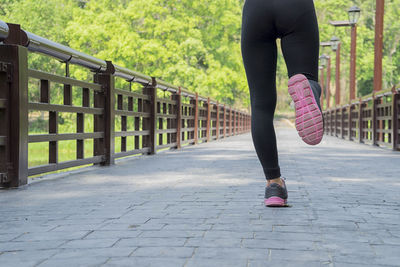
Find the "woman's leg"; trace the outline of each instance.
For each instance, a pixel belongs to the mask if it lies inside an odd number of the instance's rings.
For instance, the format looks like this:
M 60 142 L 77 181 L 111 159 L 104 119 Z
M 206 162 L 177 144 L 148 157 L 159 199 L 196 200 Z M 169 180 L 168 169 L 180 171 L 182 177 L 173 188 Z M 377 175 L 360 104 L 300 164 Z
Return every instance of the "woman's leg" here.
M 268 6 L 270 1 L 254 0 L 246 0 L 243 11 L 241 47 L 243 60 L 249 87 L 250 93 L 252 115 L 251 120 L 251 132 L 255 149 L 264 171 L 267 180 L 279 178 L 281 175 L 279 166 L 275 132 L 273 124 L 273 120 L 277 97 L 276 92 L 276 72 L 277 50 L 274 24 Z
M 319 32 L 317 19 L 313 0 L 281 0 L 276 2 L 276 13 L 279 36 L 281 36 L 281 45 L 283 54 L 288 70 L 288 76 L 291 77 L 296 74 L 302 74 L 310 80 L 318 81 L 319 44 Z M 288 9 L 289 4 L 292 8 Z
M 303 141 L 311 145 L 315 145 L 321 142 L 323 135 L 323 118 L 319 103 L 320 102 L 321 88 L 318 83 L 319 38 L 318 24 L 313 1 L 311 0 L 280 0 L 276 10 L 278 19 L 277 18 L 278 31 L 281 37 L 281 42 L 282 50 L 286 63 L 290 79 L 288 83 L 289 87 L 288 91 L 293 99 L 296 109 L 296 128 Z M 287 10 L 287 4 L 292 3 L 294 9 Z

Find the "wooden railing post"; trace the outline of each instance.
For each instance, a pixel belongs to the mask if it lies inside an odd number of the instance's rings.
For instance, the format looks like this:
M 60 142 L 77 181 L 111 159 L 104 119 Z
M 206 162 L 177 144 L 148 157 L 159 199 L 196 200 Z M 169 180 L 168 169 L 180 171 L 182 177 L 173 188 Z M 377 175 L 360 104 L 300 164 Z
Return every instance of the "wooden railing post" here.
M 104 132 L 104 137 L 102 138 L 94 139 L 94 156 L 104 155 L 104 159 L 100 165 L 110 165 L 115 163 L 114 154 L 115 121 L 115 116 L 115 93 L 114 78 L 113 74 L 115 71 L 113 64 L 109 61 L 107 61 L 107 68 L 104 72 L 95 74 L 94 79 L 96 83 L 101 84 L 103 91 L 94 93 L 94 107 L 99 108 L 104 108 L 104 114 L 94 116 L 94 132 Z
M 239 132 L 241 135 L 242 131 L 242 112 L 239 111 Z
M 219 103 L 217 100 L 216 107 L 217 107 L 216 110 L 217 115 L 216 120 L 216 139 L 219 139 L 219 128 L 220 120 L 219 116 L 220 118 L 220 112 Z
M 208 96 L 207 101 L 207 113 L 206 130 L 206 139 L 208 143 L 210 140 L 210 131 L 211 115 L 211 106 L 210 99 Z
M 344 133 L 344 128 L 345 130 L 344 123 L 344 118 L 345 118 L 344 114 L 344 110 L 346 110 L 345 106 L 344 108 L 343 106 L 341 109 L 340 107 L 341 113 L 340 112 L 341 116 L 341 138 L 343 139 L 345 138 Z
M 398 139 L 400 127 L 399 122 L 398 124 L 399 118 L 398 116 L 399 112 L 398 108 L 399 102 L 399 98 L 400 100 L 399 93 L 395 90 L 395 86 L 392 91 L 392 126 L 391 124 L 392 130 L 392 149 L 396 151 L 400 149 L 398 148 L 399 140 L 400 139 Z
M 338 137 L 338 122 L 337 124 L 338 120 L 338 108 L 336 105 L 335 110 L 335 114 L 334 119 L 335 117 L 334 121 L 335 119 L 335 136 Z
M 241 114 L 241 132 L 244 133 L 245 129 L 245 116 L 243 112 Z
M 236 131 L 236 111 L 234 110 L 232 111 L 233 115 L 232 113 L 233 119 L 233 124 L 232 131 L 232 135 L 235 135 Z
M 351 102 L 349 106 L 348 109 L 349 107 L 348 116 L 348 140 L 352 141 L 352 106 Z
M 223 108 L 224 112 L 223 113 L 223 137 L 226 138 L 226 106 L 224 103 Z
M 177 132 L 176 133 L 176 137 L 177 149 L 180 149 L 181 147 L 182 133 L 181 128 L 182 130 L 182 112 L 181 93 L 181 88 L 180 86 L 178 92 L 175 93 L 172 98 L 175 100 L 176 100 L 176 123 L 177 121 L 176 128 Z
M 372 144 L 374 145 L 378 145 L 377 142 L 377 137 L 378 139 L 377 132 L 377 119 L 376 121 L 377 115 L 377 102 L 379 99 L 379 98 L 377 99 L 374 92 L 372 96 L 373 107 L 372 108 Z
M 359 128 L 359 143 L 363 143 L 363 116 L 362 118 L 363 110 L 363 103 L 361 97 L 359 101 L 359 107 L 358 120 L 359 126 L 358 124 Z
M 242 129 L 241 130 L 243 134 L 245 130 L 245 116 L 243 112 L 241 115 L 242 120 L 241 118 L 241 127 Z
M 246 114 L 242 113 L 242 133 L 246 132 L 245 131 L 245 115 Z
M 152 76 L 152 80 L 151 84 L 146 85 L 143 89 L 143 93 L 150 96 L 149 102 L 147 103 L 145 112 L 149 112 L 149 118 L 143 120 L 143 128 L 150 131 L 149 136 L 143 139 L 143 146 L 146 146 L 150 148 L 149 154 L 156 154 L 157 138 L 157 87 L 156 89 L 157 83 L 156 78 Z
M 230 110 L 229 115 L 229 136 L 232 136 L 233 134 L 233 127 L 232 123 L 233 125 L 232 118 L 232 107 L 230 107 L 229 110 Z
M 28 77 L 27 54 L 27 48 L 22 46 L 26 36 L 14 36 L 17 40 L 12 44 L 0 45 L 0 186 L 9 187 L 16 187 L 27 184 L 28 170 Z M 10 25 L 10 36 L 16 31 L 15 35 L 19 35 L 23 33 L 20 29 L 19 25 Z
M 194 125 L 194 144 L 198 144 L 198 94 L 196 91 L 195 96 L 195 108 Z

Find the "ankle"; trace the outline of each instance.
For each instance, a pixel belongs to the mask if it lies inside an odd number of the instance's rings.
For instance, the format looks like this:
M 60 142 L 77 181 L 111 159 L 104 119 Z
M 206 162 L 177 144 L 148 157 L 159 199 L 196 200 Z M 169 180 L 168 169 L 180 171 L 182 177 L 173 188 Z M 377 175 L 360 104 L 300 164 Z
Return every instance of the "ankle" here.
M 276 183 L 280 185 L 281 186 L 283 186 L 283 182 L 281 178 L 275 178 L 277 179 L 273 179 L 267 180 L 267 186 L 268 186 L 273 183 Z

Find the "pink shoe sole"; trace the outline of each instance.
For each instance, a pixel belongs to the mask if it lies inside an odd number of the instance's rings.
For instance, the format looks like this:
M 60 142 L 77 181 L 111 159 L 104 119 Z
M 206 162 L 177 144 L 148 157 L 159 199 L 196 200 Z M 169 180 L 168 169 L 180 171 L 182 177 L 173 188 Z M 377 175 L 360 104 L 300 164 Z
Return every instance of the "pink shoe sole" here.
M 310 145 L 316 145 L 320 143 L 322 139 L 323 135 L 323 120 L 321 111 L 319 109 L 312 91 L 310 84 L 305 76 L 301 74 L 296 74 L 289 79 L 288 86 L 288 91 L 292 98 L 295 104 L 296 112 L 296 128 L 300 136 L 304 142 Z
M 287 202 L 286 200 L 279 197 L 271 197 L 269 198 L 264 200 L 265 205 L 269 207 L 279 207 L 284 206 L 288 203 Z

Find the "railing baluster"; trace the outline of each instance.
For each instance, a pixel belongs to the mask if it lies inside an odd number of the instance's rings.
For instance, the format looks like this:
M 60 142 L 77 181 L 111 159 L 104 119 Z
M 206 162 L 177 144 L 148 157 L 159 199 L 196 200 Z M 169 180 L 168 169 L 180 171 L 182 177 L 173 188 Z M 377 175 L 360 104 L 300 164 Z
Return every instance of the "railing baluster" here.
M 400 149 L 398 148 L 399 140 L 399 134 L 400 126 L 398 122 L 399 122 L 399 118 L 398 116 L 399 112 L 398 108 L 399 102 L 400 96 L 399 98 L 399 94 L 393 87 L 392 94 L 392 119 L 392 149 L 396 151 Z
M 229 110 L 229 136 L 232 136 L 232 127 L 233 129 L 232 120 L 232 107 L 230 107 Z
M 359 105 L 358 120 L 359 142 L 359 143 L 363 143 L 363 103 L 360 97 L 360 100 L 358 104 Z
M 176 123 L 177 121 L 176 129 L 177 131 L 176 136 L 177 136 L 176 140 L 177 146 L 176 144 L 177 149 L 180 149 L 181 147 L 182 133 L 182 112 L 181 93 L 181 87 L 179 87 L 179 91 L 174 94 L 173 96 L 173 100 L 176 100 L 175 113 L 176 111 Z
M 207 101 L 207 111 L 206 128 L 206 139 L 208 143 L 210 140 L 210 132 L 211 116 L 211 106 L 210 99 L 208 96 Z
M 377 121 L 377 102 L 379 99 L 380 98 L 376 98 L 375 93 L 373 93 L 373 97 L 372 101 L 373 105 L 372 110 L 372 144 L 377 146 L 378 145 L 377 142 L 378 138 L 377 133 L 377 126 L 378 128 Z
M 156 87 L 157 83 L 154 77 L 152 79 L 152 83 L 147 85 L 143 89 L 143 93 L 151 96 L 149 101 L 146 100 L 144 106 L 144 112 L 149 112 L 149 118 L 143 118 L 143 129 L 151 131 L 149 135 L 143 138 L 143 146 L 151 148 L 149 154 L 156 154 L 156 139 L 157 131 L 156 133 L 157 127 L 156 121 L 157 103 L 157 89 Z
M 223 137 L 226 138 L 226 106 L 224 103 L 223 108 Z
M 195 111 L 194 128 L 195 128 L 194 133 L 194 144 L 198 144 L 198 121 L 199 123 L 198 116 L 199 111 L 198 108 L 198 94 L 196 91 L 195 96 Z
M 219 139 L 220 132 L 219 134 L 220 128 L 220 110 L 219 103 L 217 100 L 216 109 L 217 109 L 216 111 L 217 115 L 216 120 L 216 139 Z

